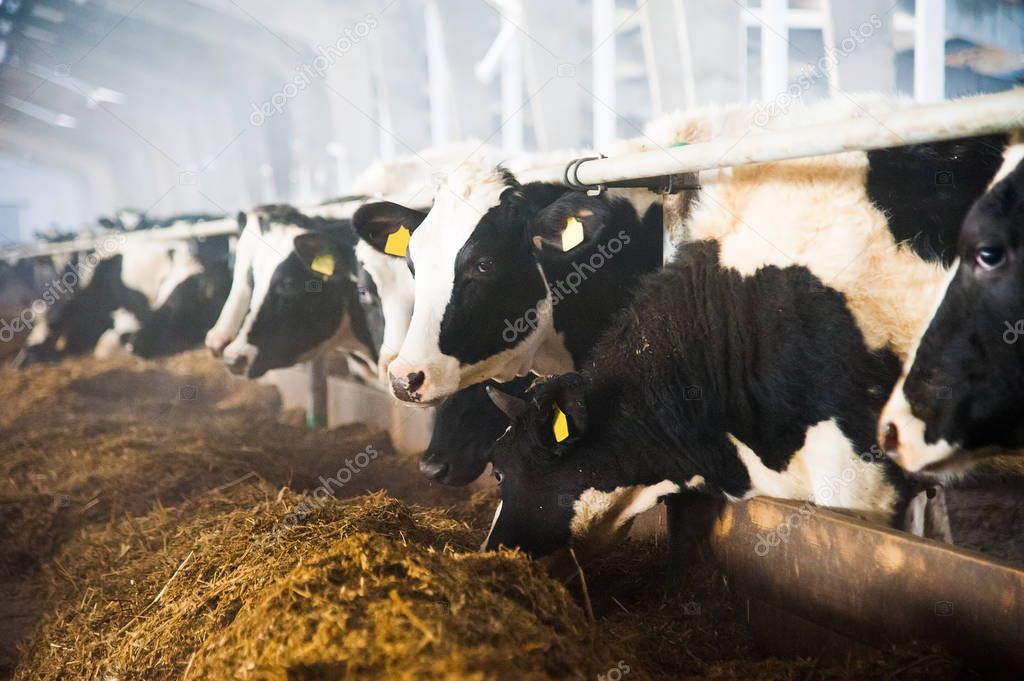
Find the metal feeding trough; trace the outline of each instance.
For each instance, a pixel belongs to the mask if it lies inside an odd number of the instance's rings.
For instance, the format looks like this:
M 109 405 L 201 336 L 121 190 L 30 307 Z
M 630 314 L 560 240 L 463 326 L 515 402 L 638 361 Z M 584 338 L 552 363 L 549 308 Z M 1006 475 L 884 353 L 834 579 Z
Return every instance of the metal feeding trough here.
M 732 581 L 745 595 L 858 641 L 879 645 L 915 640 L 938 643 L 982 670 L 1024 672 L 1024 570 L 972 551 L 902 533 L 821 508 L 790 501 L 760 498 L 726 506 L 714 527 L 711 549 Z

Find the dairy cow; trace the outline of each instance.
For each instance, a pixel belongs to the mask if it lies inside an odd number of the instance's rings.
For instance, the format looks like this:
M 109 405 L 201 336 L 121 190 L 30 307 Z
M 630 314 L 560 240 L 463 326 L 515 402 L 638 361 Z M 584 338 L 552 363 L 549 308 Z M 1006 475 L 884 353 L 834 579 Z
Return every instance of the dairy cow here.
M 950 270 L 942 295 L 920 338 L 881 417 L 879 439 L 886 451 L 901 465 L 913 472 L 951 473 L 966 469 L 993 454 L 1024 453 L 1024 418 L 1020 417 L 1024 394 L 1024 167 L 1024 133 L 1018 133 L 1006 156 L 1006 163 L 991 187 L 970 209 L 959 237 L 956 262 Z
M 627 301 L 632 280 L 661 263 L 661 207 L 648 208 L 650 199 L 638 208 L 624 198 L 610 195 L 591 196 L 556 185 L 538 183 L 520 184 L 508 170 L 467 165 L 451 173 L 435 197 L 433 207 L 411 232 L 406 261 L 414 279 L 415 302 L 409 328 L 396 359 L 388 367 L 392 391 L 399 399 L 423 405 L 437 403 L 461 388 L 489 378 L 506 381 L 530 372 L 548 373 L 571 368 L 588 352 L 608 315 Z M 388 223 L 390 207 L 382 207 L 377 222 Z M 390 219 L 392 232 L 400 227 L 398 216 Z
M 227 237 L 211 237 L 200 240 L 138 240 L 122 245 L 114 255 L 102 258 L 87 257 L 69 266 L 70 280 L 62 276 L 62 281 L 69 284 L 56 293 L 43 318 L 38 319 L 18 360 L 21 365 L 42 361 L 54 361 L 64 356 L 91 353 L 103 356 L 129 349 L 146 358 L 167 355 L 198 345 L 224 301 L 229 283 L 229 246 Z
M 290 366 L 307 358 L 329 345 L 345 349 L 353 374 L 376 377 L 376 350 L 358 294 L 359 269 L 354 252 L 356 238 L 349 219 L 310 216 L 289 205 L 267 205 L 237 215 L 241 231 L 231 291 L 218 319 L 207 335 L 206 344 L 217 354 L 223 354 L 224 363 L 234 373 L 255 379 L 272 369 Z
M 496 404 L 509 416 L 510 426 L 494 447 L 493 462 L 502 497 L 484 548 L 520 547 L 534 555 L 548 554 L 578 538 L 592 545 L 610 539 L 635 516 L 666 495 L 686 492 L 736 499 L 767 495 L 846 509 L 883 521 L 895 521 L 905 506 L 908 489 L 896 466 L 873 450 L 876 416 L 900 369 L 893 352 L 870 350 L 843 295 L 825 285 L 803 266 L 765 267 L 747 276 L 722 262 L 719 244 L 705 241 L 682 245 L 676 261 L 643 282 L 634 302 L 619 314 L 594 351 L 592 361 L 582 372 L 557 376 L 531 389 L 524 399 L 490 390 Z

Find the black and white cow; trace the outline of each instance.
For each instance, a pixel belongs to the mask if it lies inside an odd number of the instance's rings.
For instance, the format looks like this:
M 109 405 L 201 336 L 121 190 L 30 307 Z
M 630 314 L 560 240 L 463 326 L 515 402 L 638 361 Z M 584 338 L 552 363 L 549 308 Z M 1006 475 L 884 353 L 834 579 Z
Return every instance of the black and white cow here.
M 951 269 L 939 303 L 928 322 L 880 419 L 880 440 L 889 455 L 909 471 L 957 472 L 993 454 L 1024 454 L 1024 248 L 1024 133 L 1018 133 L 1015 145 L 1009 147 L 1004 168 L 990 189 L 971 207 L 959 236 L 958 259 Z
M 428 477 L 443 484 L 457 486 L 467 485 L 482 475 L 491 459 L 491 451 L 495 442 L 508 425 L 508 419 L 495 406 L 487 393 L 487 389 L 497 389 L 503 393 L 518 396 L 523 396 L 535 378 L 527 375 L 502 384 L 489 380 L 460 390 L 440 403 L 436 409 L 433 429 L 427 449 L 422 453 L 419 465 L 421 472 Z
M 304 360 L 329 345 L 346 349 L 349 366 L 357 375 L 376 377 L 376 350 L 359 297 L 358 286 L 359 269 L 354 252 L 356 238 L 349 219 L 334 219 L 307 215 L 292 206 L 270 204 L 239 215 L 240 235 L 231 291 L 218 319 L 207 335 L 206 344 L 216 354 L 223 354 L 224 362 L 233 373 L 255 379 L 272 369 L 290 366 Z
M 164 356 L 184 350 L 201 343 L 207 327 L 222 305 L 228 290 L 229 276 L 229 246 L 227 237 L 211 237 L 199 240 L 136 240 L 118 245 L 113 255 L 100 258 L 98 252 L 79 259 L 65 274 L 73 275 L 70 280 L 62 275 L 63 287 L 56 291 L 45 315 L 38 319 L 18 360 L 19 365 L 56 360 L 66 355 L 96 354 L 103 357 L 128 348 L 145 357 Z
M 393 233 L 403 224 L 411 233 L 406 259 L 414 278 L 415 301 L 411 321 L 398 355 L 388 366 L 392 392 L 402 400 L 424 405 L 436 404 L 459 389 L 490 378 L 507 381 L 530 372 L 547 373 L 569 370 L 584 358 L 610 314 L 624 304 L 638 275 L 655 269 L 661 262 L 661 206 L 649 208 L 654 196 L 642 205 L 642 220 L 634 203 L 607 193 L 594 197 L 556 185 L 536 183 L 521 185 L 509 172 L 467 165 L 450 174 L 435 196 L 433 207 L 416 227 L 405 223 L 409 216 L 392 215 L 394 207 L 364 207 L 385 233 Z
M 842 294 L 825 286 L 803 266 L 765 267 L 747 276 L 722 263 L 718 243 L 698 242 L 681 246 L 677 260 L 643 281 L 634 303 L 620 313 L 594 351 L 592 361 L 584 371 L 555 377 L 531 389 L 524 400 L 491 390 L 495 402 L 511 419 L 511 425 L 495 446 L 493 463 L 502 496 L 485 548 L 520 547 L 536 556 L 550 553 L 576 538 L 594 542 L 610 538 L 633 517 L 666 495 L 687 491 L 736 499 L 762 495 L 807 501 L 891 522 L 905 506 L 908 491 L 899 470 L 886 457 L 874 454 L 876 416 L 899 371 L 899 361 L 891 351 L 870 351 Z

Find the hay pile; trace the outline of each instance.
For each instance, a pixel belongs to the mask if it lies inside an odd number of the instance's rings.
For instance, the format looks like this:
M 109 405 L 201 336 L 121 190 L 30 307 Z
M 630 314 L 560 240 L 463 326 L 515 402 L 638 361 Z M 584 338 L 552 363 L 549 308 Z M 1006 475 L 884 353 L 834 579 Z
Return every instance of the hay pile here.
M 358 426 L 331 431 L 308 431 L 298 415 L 282 413 L 272 390 L 232 379 L 199 352 L 161 362 L 83 360 L 21 372 L 0 371 L 0 473 L 0 542 L 0 607 L 14 608 L 20 630 L 0 632 L 0 644 L 22 637 L 21 651 L 0 650 L 0 678 L 11 672 L 19 679 L 276 679 L 421 678 L 611 679 L 696 678 L 742 679 L 953 678 L 960 671 L 949 659 L 918 650 L 868 651 L 854 659 L 765 658 L 745 621 L 746 607 L 710 562 L 697 565 L 680 589 L 665 592 L 660 548 L 630 543 L 584 566 L 595 621 L 589 619 L 577 578 L 560 584 L 537 563 L 515 553 L 477 553 L 493 509 L 495 495 L 432 487 L 416 472 L 416 462 L 393 455 L 385 435 Z M 302 497 L 339 469 L 339 462 L 372 445 L 381 454 L 333 496 Z
M 31 651 L 24 667 L 36 670 L 23 678 L 194 679 L 240 678 L 245 679 L 402 678 L 483 678 L 497 674 L 529 678 L 586 678 L 596 661 L 613 653 L 596 648 L 582 614 L 564 589 L 543 574 L 539 566 L 516 556 L 472 552 L 477 536 L 468 526 L 436 511 L 416 510 L 382 494 L 345 502 L 330 501 L 282 537 L 274 529 L 297 498 L 290 493 L 249 505 L 241 499 L 209 499 L 172 512 L 161 511 L 85 534 L 70 553 L 88 569 L 74 578 L 87 586 L 73 608 L 59 612 Z

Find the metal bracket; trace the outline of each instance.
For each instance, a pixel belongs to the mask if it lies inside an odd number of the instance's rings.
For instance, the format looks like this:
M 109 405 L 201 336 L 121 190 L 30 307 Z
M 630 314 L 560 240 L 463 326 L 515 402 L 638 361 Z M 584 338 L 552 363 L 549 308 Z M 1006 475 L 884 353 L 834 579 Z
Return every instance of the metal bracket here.
M 599 195 L 606 187 L 602 185 L 593 186 L 582 183 L 577 176 L 578 168 L 583 162 L 608 158 L 602 154 L 597 156 L 583 157 L 571 160 L 567 165 L 563 173 L 563 184 L 577 190 L 586 190 L 589 196 L 594 196 Z
M 699 171 L 618 181 L 595 185 L 589 185 L 580 181 L 578 177 L 579 166 L 585 162 L 609 158 L 603 155 L 573 159 L 569 162 L 563 172 L 562 183 L 576 190 L 585 191 L 591 196 L 599 195 L 608 189 L 615 188 L 643 188 L 656 193 L 671 194 L 689 190 L 696 190 L 701 188 Z

